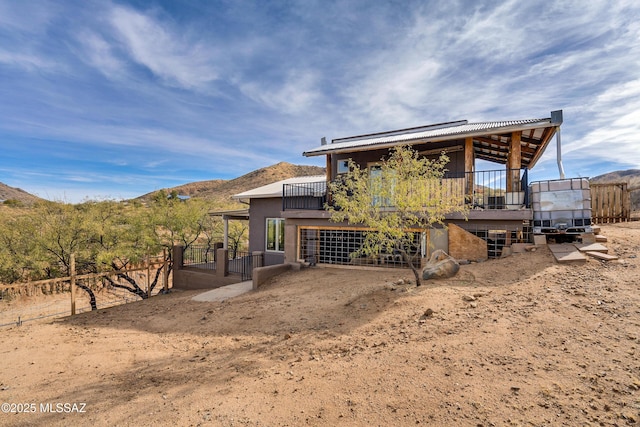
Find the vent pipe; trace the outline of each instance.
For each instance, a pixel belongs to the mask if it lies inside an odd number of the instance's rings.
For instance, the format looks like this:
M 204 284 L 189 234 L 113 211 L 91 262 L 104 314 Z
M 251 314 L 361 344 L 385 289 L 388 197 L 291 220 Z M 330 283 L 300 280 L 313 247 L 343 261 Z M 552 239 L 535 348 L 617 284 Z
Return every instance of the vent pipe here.
M 321 140 L 321 146 L 325 146 L 327 144 L 326 137 L 322 137 Z
M 557 154 L 557 162 L 560 178 L 560 179 L 564 179 L 565 177 L 564 169 L 562 164 L 561 141 L 561 135 L 560 126 L 563 122 L 563 111 L 561 110 L 551 111 L 551 124 L 556 125 L 556 132 Z
M 561 135 L 560 128 L 559 125 L 556 129 L 556 133 L 557 153 L 557 161 L 560 178 L 561 179 L 565 179 L 565 174 L 562 162 L 561 145 Z

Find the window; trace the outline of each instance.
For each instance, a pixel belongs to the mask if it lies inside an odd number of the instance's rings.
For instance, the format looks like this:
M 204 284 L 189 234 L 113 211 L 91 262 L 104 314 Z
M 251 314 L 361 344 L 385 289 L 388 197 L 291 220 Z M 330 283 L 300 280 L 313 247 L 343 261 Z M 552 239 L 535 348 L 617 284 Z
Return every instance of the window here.
M 337 167 L 337 174 L 344 174 L 349 172 L 349 159 L 345 160 L 338 160 Z
M 373 198 L 372 202 L 374 206 L 383 207 L 391 207 L 393 206 L 391 198 L 394 192 L 394 182 L 384 182 L 384 178 L 382 172 L 382 165 L 379 163 L 372 163 L 368 164 L 370 184 L 372 190 Z
M 284 229 L 285 220 L 281 218 L 267 218 L 266 223 L 266 251 L 284 252 Z

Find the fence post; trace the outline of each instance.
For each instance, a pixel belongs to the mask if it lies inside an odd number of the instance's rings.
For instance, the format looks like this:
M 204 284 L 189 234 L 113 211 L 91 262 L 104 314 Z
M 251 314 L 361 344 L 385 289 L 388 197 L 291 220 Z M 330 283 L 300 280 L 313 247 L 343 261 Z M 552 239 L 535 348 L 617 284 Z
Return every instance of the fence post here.
M 162 265 L 163 271 L 162 275 L 163 277 L 163 289 L 164 293 L 168 293 L 168 265 L 167 252 L 166 248 L 164 249 L 163 250 L 163 267 Z
M 150 258 L 148 254 L 145 258 L 146 270 L 146 284 L 147 298 L 150 298 L 151 294 L 150 277 Z
M 75 264 L 75 254 L 72 253 L 70 256 L 70 279 L 71 301 L 71 314 L 72 316 L 76 314 L 76 296 L 75 283 L 76 279 Z

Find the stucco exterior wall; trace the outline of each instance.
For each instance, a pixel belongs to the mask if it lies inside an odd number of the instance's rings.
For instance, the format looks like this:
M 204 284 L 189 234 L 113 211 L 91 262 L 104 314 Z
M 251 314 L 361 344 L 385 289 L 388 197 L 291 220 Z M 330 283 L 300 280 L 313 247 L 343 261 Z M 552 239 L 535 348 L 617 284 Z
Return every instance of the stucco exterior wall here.
M 250 211 L 249 230 L 249 250 L 253 252 L 258 251 L 264 251 L 264 266 L 284 263 L 285 256 L 283 252 L 266 251 L 266 218 L 282 218 L 282 197 L 277 198 L 251 199 L 249 213 Z M 287 232 L 285 229 L 285 240 L 287 237 Z

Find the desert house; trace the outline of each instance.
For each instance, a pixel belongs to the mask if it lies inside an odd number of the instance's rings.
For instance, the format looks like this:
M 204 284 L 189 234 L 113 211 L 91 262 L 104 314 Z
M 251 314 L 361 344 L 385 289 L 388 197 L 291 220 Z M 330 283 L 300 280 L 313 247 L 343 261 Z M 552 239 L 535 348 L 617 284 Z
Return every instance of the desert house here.
M 370 264 L 381 266 L 402 266 L 402 259 L 391 254 L 381 254 L 376 259 L 356 260 L 350 257 L 362 241 L 365 229 L 344 223 L 332 223 L 325 203 L 331 203 L 331 195 L 327 193 L 327 183 L 346 172 L 347 161 L 351 159 L 361 168 L 375 168 L 390 149 L 399 145 L 409 145 L 421 155 L 436 158 L 444 151 L 450 159 L 444 184 L 450 191 L 457 192 L 469 209 L 467 219 L 457 213 L 446 217 L 447 229 L 415 234 L 415 249 L 424 260 L 435 249 L 442 249 L 459 259 L 477 260 L 499 256 L 503 247 L 513 243 L 530 241 L 534 219 L 530 193 L 529 170 L 533 168 L 553 138 L 557 136 L 559 167 L 562 178 L 559 135 L 563 115 L 561 110 L 552 112 L 549 118 L 472 123 L 464 120 L 391 131 L 334 139 L 329 143 L 322 137 L 320 145 L 303 153 L 307 157 L 326 156 L 326 176 L 293 178 L 238 194 L 233 197 L 249 204 L 250 250 L 265 252 L 265 265 L 303 261 L 313 264 L 341 265 Z M 480 160 L 484 170 L 476 167 Z

